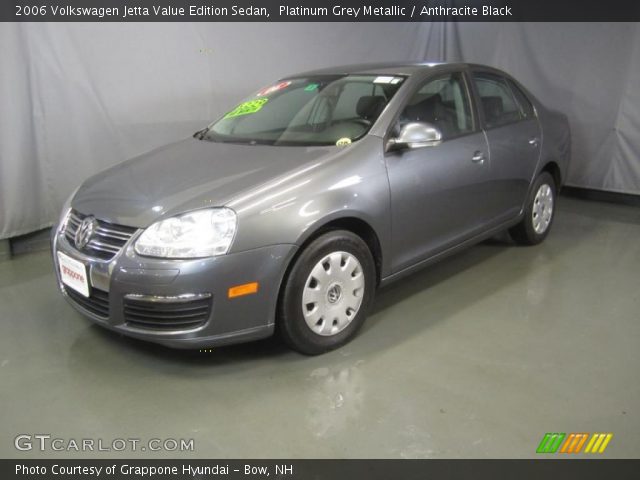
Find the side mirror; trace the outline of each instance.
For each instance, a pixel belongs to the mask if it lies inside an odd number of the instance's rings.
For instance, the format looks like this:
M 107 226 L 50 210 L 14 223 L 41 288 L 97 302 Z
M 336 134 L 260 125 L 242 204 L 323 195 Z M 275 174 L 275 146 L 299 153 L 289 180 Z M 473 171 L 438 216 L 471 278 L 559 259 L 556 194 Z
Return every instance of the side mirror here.
M 442 133 L 438 128 L 431 124 L 420 122 L 412 122 L 403 126 L 399 134 L 396 138 L 389 139 L 388 148 L 390 150 L 411 149 L 435 146 L 441 143 L 442 139 Z

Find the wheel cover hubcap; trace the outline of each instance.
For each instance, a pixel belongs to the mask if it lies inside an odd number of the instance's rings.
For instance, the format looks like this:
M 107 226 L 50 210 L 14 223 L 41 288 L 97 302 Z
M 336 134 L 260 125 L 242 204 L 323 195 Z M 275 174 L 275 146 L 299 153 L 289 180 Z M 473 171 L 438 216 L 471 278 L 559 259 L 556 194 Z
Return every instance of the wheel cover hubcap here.
M 532 212 L 532 222 L 534 230 L 537 234 L 541 234 L 545 232 L 550 225 L 553 214 L 554 204 L 553 191 L 548 184 L 542 184 L 537 191 L 534 200 Z
M 365 278 L 361 264 L 355 256 L 347 252 L 339 251 L 324 256 L 312 269 L 307 279 L 303 290 L 302 301 L 302 311 L 306 324 L 314 333 L 324 336 L 336 335 L 347 327 L 356 316 L 361 306 L 365 289 Z

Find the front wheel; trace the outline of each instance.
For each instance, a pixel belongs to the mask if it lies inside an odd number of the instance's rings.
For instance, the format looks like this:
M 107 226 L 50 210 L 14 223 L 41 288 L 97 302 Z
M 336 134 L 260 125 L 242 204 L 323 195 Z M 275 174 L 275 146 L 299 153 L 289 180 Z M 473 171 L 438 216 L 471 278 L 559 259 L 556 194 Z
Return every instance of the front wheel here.
M 553 177 L 547 172 L 543 172 L 536 178 L 525 208 L 524 217 L 521 222 L 509 230 L 512 237 L 517 243 L 525 245 L 534 245 L 542 242 L 549 232 L 554 217 L 556 200 L 556 186 Z
M 353 338 L 365 320 L 369 306 L 373 302 L 376 276 L 373 257 L 366 243 L 359 237 L 350 232 L 337 230 L 322 235 L 310 243 L 296 260 L 283 285 L 279 303 L 277 325 L 280 335 L 290 347 L 304 354 L 315 355 L 340 347 Z

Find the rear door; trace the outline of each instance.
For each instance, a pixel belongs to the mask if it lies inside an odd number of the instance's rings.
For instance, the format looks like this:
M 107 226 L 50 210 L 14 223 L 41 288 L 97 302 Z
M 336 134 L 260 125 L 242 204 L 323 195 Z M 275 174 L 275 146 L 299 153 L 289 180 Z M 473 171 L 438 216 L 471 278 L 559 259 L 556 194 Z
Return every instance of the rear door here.
M 490 153 L 490 176 L 489 181 L 491 194 L 488 200 L 487 209 L 491 212 L 492 224 L 498 224 L 517 216 L 525 201 L 530 183 L 540 155 L 542 141 L 539 124 L 533 106 L 524 93 L 513 81 L 492 71 L 477 70 L 472 72 L 473 84 L 482 121 L 482 127 L 487 137 Z

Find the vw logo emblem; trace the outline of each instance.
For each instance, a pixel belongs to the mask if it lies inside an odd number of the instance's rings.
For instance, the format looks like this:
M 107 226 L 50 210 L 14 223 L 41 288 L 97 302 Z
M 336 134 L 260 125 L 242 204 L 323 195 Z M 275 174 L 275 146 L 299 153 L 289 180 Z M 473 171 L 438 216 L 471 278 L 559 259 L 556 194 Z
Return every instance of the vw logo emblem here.
M 330 304 L 334 304 L 339 301 L 342 295 L 342 289 L 340 285 L 338 284 L 334 284 L 334 285 L 330 287 L 327 293 L 327 297 L 328 301 Z
M 92 216 L 88 216 L 83 219 L 78 228 L 75 234 L 74 240 L 76 248 L 81 249 L 85 247 L 90 241 L 98 226 L 96 219 Z

